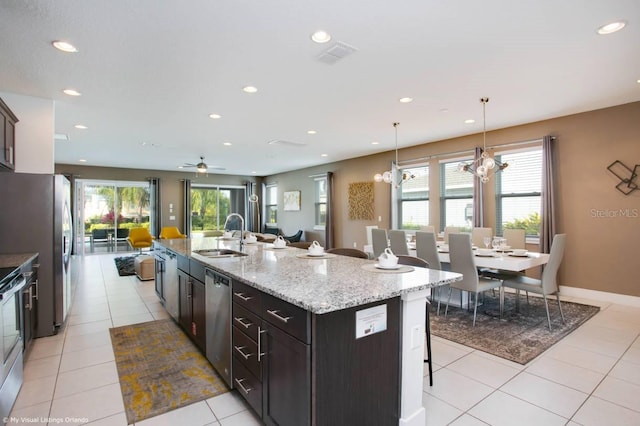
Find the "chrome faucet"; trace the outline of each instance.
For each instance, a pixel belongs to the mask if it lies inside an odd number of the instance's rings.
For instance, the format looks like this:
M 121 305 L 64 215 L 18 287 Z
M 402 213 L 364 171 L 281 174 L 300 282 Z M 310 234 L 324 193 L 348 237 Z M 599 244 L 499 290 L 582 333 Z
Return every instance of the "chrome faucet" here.
M 241 228 L 240 245 L 240 249 L 241 251 L 243 247 L 243 243 L 245 232 L 245 222 L 243 216 L 237 213 L 232 213 L 227 216 L 224 226 L 224 231 L 228 230 L 227 229 L 227 224 L 230 218 L 235 216 L 239 218 L 241 222 Z

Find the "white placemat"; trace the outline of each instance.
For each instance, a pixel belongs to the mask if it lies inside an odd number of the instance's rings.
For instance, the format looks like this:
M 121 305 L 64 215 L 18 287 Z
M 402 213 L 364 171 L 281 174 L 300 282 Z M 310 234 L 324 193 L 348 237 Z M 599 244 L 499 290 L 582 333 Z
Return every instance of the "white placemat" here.
M 402 273 L 414 271 L 414 267 L 406 265 L 399 265 L 399 269 L 384 269 L 376 267 L 376 264 L 367 263 L 362 265 L 362 269 L 373 272 L 384 273 Z

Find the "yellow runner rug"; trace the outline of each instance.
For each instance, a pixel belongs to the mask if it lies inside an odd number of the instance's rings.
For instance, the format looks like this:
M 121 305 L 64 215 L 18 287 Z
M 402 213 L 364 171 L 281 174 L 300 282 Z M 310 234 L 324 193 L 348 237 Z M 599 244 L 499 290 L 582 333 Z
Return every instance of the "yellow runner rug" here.
M 128 423 L 129 424 L 224 393 L 229 390 L 226 385 L 207 360 L 198 349 L 171 319 L 165 319 L 109 329 Z

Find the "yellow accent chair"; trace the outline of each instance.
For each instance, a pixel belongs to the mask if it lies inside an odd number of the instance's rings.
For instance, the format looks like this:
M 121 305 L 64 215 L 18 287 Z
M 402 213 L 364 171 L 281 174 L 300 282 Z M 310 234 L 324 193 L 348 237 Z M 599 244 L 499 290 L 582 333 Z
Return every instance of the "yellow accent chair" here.
M 132 249 L 137 249 L 141 254 L 142 248 L 151 248 L 154 237 L 150 234 L 148 229 L 144 228 L 131 228 L 127 240 Z
M 161 230 L 159 237 L 161 239 L 183 239 L 188 237 L 186 235 L 181 233 L 177 227 L 173 226 L 169 227 L 163 227 Z

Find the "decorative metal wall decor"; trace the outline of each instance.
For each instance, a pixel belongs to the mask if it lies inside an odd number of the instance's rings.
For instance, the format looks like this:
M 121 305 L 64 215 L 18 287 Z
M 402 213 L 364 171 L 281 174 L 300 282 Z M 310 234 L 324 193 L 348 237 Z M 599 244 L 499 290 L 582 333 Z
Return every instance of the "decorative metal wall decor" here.
M 606 168 L 621 181 L 616 186 L 616 188 L 625 195 L 630 195 L 633 191 L 640 190 L 640 164 L 636 164 L 633 170 L 617 159 Z
M 284 211 L 300 211 L 301 207 L 301 191 L 297 190 L 292 191 L 285 191 L 283 199 L 284 199 Z
M 355 183 L 349 183 L 348 190 L 348 216 L 349 220 L 374 220 L 374 186 L 373 182 L 357 182 Z

